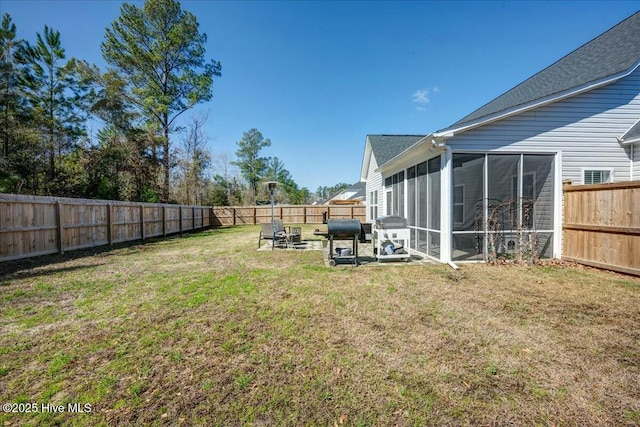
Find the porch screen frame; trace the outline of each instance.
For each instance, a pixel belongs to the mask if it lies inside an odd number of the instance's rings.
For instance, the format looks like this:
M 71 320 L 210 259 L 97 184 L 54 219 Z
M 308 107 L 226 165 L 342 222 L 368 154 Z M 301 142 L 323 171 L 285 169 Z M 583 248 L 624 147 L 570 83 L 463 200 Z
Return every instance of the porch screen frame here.
M 451 167 L 450 180 L 451 210 L 450 218 L 451 224 L 451 235 L 450 259 L 455 262 L 482 261 L 486 260 L 487 252 L 487 234 L 492 232 L 487 232 L 487 222 L 489 206 L 489 175 L 488 164 L 489 156 L 496 155 L 519 155 L 518 176 L 518 219 L 521 219 L 523 204 L 522 196 L 523 188 L 524 162 L 525 156 L 549 156 L 553 162 L 550 166 L 550 171 L 553 175 L 553 181 L 551 185 L 553 192 L 551 200 L 553 204 L 551 224 L 553 228 L 536 229 L 534 223 L 532 230 L 540 235 L 547 236 L 552 239 L 551 257 L 559 257 L 560 251 L 562 234 L 558 224 L 561 228 L 561 206 L 558 202 L 562 198 L 561 183 L 561 152 L 537 151 L 485 151 L 463 150 L 457 151 L 451 150 L 452 163 L 456 155 L 480 155 L 484 157 L 482 170 L 483 187 L 482 210 L 483 214 L 481 234 L 482 238 L 482 252 L 475 257 L 471 254 L 468 259 L 454 259 L 454 239 L 456 235 L 474 235 L 478 232 L 474 230 L 455 230 L 453 211 L 453 188 L 459 185 L 454 178 L 454 167 Z M 534 189 L 537 185 L 536 176 L 534 172 Z M 532 173 L 527 171 L 527 175 Z

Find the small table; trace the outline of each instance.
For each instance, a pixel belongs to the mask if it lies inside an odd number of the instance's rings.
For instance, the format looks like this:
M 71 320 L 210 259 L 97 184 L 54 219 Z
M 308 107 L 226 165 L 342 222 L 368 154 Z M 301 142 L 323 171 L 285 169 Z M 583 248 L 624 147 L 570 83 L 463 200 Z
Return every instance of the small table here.
M 294 243 L 300 243 L 301 233 L 296 231 L 295 227 L 289 232 L 285 232 L 280 234 L 281 238 L 283 238 L 285 242 L 285 246 L 288 250 L 288 248 L 293 248 Z

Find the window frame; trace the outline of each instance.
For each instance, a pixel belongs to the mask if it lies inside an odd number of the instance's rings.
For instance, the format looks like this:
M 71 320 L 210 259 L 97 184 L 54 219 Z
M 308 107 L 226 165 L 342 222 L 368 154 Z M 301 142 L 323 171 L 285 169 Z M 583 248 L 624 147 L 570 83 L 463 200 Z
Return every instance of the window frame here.
M 581 170 L 581 180 L 582 184 L 589 185 L 594 185 L 606 183 L 614 183 L 614 172 L 613 168 L 591 167 L 582 167 Z M 595 183 L 592 182 L 587 184 L 586 179 L 586 172 L 606 172 L 609 174 L 608 181 Z
M 374 190 L 370 192 L 370 203 L 369 207 L 370 213 L 369 211 L 370 218 L 372 221 L 376 221 L 375 220 L 378 215 L 378 191 L 380 190 Z

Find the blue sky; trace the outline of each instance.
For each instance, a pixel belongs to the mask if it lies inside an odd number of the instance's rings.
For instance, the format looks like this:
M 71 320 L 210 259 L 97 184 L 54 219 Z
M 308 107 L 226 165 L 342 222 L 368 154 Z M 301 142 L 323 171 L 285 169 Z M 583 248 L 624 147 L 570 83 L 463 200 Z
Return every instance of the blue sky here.
M 595 37 L 640 9 L 638 1 L 539 2 L 535 1 L 405 1 L 297 1 L 273 2 L 182 0 L 182 8 L 196 14 L 202 31 L 208 35 L 207 56 L 222 62 L 222 76 L 214 84 L 212 101 L 197 108 L 209 115 L 207 130 L 211 154 L 233 156 L 243 132 L 256 127 L 273 143 L 263 154 L 281 158 L 297 183 L 314 191 L 320 186 L 358 182 L 366 135 L 379 133 L 402 134 L 424 134 L 443 129 Z M 0 12 L 10 14 L 18 28 L 19 36 L 32 42 L 46 24 L 61 32 L 62 43 L 69 58 L 73 56 L 106 67 L 99 51 L 105 29 L 119 16 L 120 0 L 1 0 Z

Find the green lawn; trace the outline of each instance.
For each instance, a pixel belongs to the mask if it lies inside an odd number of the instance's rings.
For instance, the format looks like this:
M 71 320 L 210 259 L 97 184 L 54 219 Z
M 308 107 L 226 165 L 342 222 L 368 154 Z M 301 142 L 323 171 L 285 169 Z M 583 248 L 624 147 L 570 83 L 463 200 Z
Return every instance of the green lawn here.
M 1 265 L 0 304 L 0 402 L 16 403 L 9 409 L 37 409 L 37 413 L 0 413 L 1 425 L 253 425 L 257 426 L 554 425 L 640 425 L 640 279 L 579 267 L 552 265 L 529 267 L 492 267 L 469 263 L 456 272 L 447 266 L 400 265 L 325 268 L 320 251 L 257 251 L 258 226 L 215 229 L 181 238 L 49 258 L 47 263 L 36 260 Z M 91 413 L 72 413 L 67 405 L 90 404 Z M 64 413 L 44 412 L 42 404 L 63 405 Z M 310 237 L 313 227 L 304 226 L 303 234 Z

